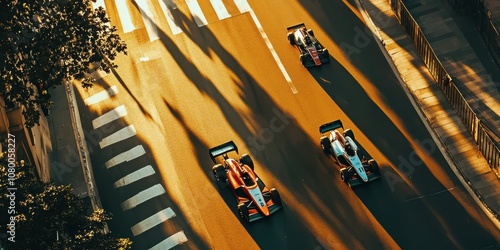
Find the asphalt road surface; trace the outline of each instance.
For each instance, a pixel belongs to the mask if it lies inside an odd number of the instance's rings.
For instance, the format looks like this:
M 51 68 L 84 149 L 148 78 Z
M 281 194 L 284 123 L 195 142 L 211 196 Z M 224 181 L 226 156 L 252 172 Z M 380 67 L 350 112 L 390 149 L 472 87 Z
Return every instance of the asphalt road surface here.
M 99 75 L 99 85 L 87 90 L 77 89 L 83 124 L 99 191 L 104 208 L 115 215 L 109 226 L 113 233 L 132 238 L 135 249 L 308 249 L 485 249 L 499 247 L 500 233 L 476 205 L 453 174 L 409 100 L 372 36 L 366 33 L 366 25 L 353 1 L 309 0 L 278 0 L 268 1 L 244 0 L 194 1 L 105 0 L 97 3 L 106 8 L 111 19 L 128 45 L 129 55 L 117 57 L 118 69 L 107 75 Z M 268 186 L 278 188 L 285 205 L 284 209 L 268 218 L 250 224 L 242 222 L 237 215 L 235 199 L 229 190 L 220 190 L 213 180 L 208 148 L 232 140 L 240 147 L 240 153 L 249 152 L 256 163 L 255 170 Z M 319 147 L 319 125 L 341 118 L 346 128 L 351 128 L 364 151 L 378 161 L 383 176 L 380 180 L 352 190 L 341 181 L 337 165 Z M 302 22 L 314 30 L 316 37 L 331 51 L 331 63 L 307 70 L 299 63 L 298 52 L 286 40 L 286 27 Z

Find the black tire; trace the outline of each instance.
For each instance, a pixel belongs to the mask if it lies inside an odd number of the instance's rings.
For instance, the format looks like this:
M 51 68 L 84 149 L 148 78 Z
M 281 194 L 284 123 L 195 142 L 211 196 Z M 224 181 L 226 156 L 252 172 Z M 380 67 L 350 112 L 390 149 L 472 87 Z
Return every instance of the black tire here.
M 240 163 L 242 163 L 248 166 L 252 169 L 253 172 L 254 168 L 254 164 L 252 158 L 247 154 L 243 154 L 240 159 Z
M 288 33 L 287 37 L 290 44 L 293 46 L 295 45 L 295 38 L 293 33 Z
M 355 141 L 355 139 L 353 131 L 350 129 L 346 129 L 344 132 L 344 136 L 348 136 L 349 137 L 354 141 Z
M 341 178 L 343 182 L 345 182 L 350 188 L 351 186 L 348 180 L 352 177 L 352 173 L 347 170 L 349 169 L 345 168 L 342 168 L 340 171 Z
M 314 33 L 312 29 L 308 29 L 307 32 L 309 35 L 314 37 Z
M 239 204 L 238 205 L 238 210 L 239 216 L 243 219 L 248 222 L 250 221 L 249 218 L 249 213 L 248 208 L 245 203 L 241 203 Z
M 301 54 L 299 58 L 301 63 L 305 66 L 306 60 L 307 55 L 303 54 Z
M 214 176 L 214 178 L 217 183 L 221 188 L 225 188 L 227 185 L 227 179 L 226 172 L 224 168 L 221 164 L 217 164 L 212 167 L 212 172 Z
M 273 188 L 270 190 L 273 200 L 274 203 L 281 206 L 282 204 L 281 196 L 280 195 L 278 191 L 274 188 Z
M 377 162 L 373 159 L 369 160 L 368 162 L 370 169 L 370 171 L 377 174 L 380 174 L 380 170 Z
M 326 136 L 322 136 L 320 140 L 320 145 L 324 153 L 329 153 L 331 148 L 330 139 Z

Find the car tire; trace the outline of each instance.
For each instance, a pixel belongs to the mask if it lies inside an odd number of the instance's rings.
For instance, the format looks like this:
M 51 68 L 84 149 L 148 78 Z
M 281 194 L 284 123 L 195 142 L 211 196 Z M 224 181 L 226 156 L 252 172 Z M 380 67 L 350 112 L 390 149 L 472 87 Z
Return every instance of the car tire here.
M 348 180 L 351 178 L 352 174 L 352 173 L 348 171 L 348 168 L 342 168 L 341 170 L 340 168 L 340 173 L 342 181 L 346 183 L 349 187 L 351 186 Z
M 290 45 L 294 46 L 295 44 L 294 34 L 292 33 L 288 33 L 287 37 L 290 44 Z
M 238 210 L 239 216 L 247 222 L 249 222 L 249 212 L 248 208 L 245 203 L 241 203 L 239 204 L 238 205 Z
M 274 203 L 281 206 L 282 204 L 281 196 L 280 195 L 278 191 L 274 188 L 273 188 L 270 190 L 273 200 Z
M 307 32 L 309 35 L 314 37 L 314 33 L 312 29 L 308 29 Z
M 225 188 L 227 185 L 227 180 L 226 171 L 222 164 L 217 164 L 212 167 L 212 172 L 214 176 L 214 178 L 217 183 L 221 188 Z
M 369 160 L 368 163 L 370 168 L 370 172 L 371 171 L 377 174 L 380 174 L 380 170 L 377 162 L 373 159 Z
M 331 148 L 330 139 L 326 136 L 322 136 L 320 140 L 320 145 L 324 153 L 329 153 Z
M 252 169 L 253 172 L 254 168 L 254 164 L 252 158 L 247 154 L 243 154 L 240 159 L 240 163 L 242 163 L 248 166 Z
M 355 141 L 355 139 L 353 131 L 350 129 L 346 129 L 344 132 L 344 136 L 348 136 L 349 137 L 354 141 Z

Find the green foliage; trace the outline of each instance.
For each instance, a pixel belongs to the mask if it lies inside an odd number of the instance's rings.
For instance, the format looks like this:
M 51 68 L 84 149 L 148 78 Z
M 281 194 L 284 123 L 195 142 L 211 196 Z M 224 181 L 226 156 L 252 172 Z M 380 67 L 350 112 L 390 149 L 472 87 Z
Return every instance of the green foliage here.
M 10 223 L 10 216 L 15 215 L 15 243 L 5 239 L 1 239 L 1 245 L 7 249 L 131 249 L 132 242 L 127 238 L 120 238 L 112 234 L 104 234 L 105 223 L 111 221 L 111 215 L 102 210 L 93 211 L 90 215 L 86 213 L 89 209 L 81 199 L 74 195 L 71 186 L 56 186 L 53 182 L 43 183 L 37 179 L 34 168 L 30 166 L 16 166 L 15 178 L 8 179 L 8 167 L 5 157 L 0 157 L 0 164 L 0 203 L 0 232 L 8 232 L 6 225 Z M 9 214 L 11 199 L 7 195 L 15 193 L 15 214 Z M 9 192 L 8 187 L 17 189 Z
M 126 54 L 126 45 L 116 33 L 116 28 L 109 25 L 105 10 L 100 8 L 94 11 L 91 0 L 0 0 L 0 92 L 8 105 L 24 105 L 26 109 L 25 114 L 26 126 L 30 127 L 39 123 L 39 108 L 47 110 L 51 104 L 49 89 L 55 86 L 62 84 L 64 80 L 74 78 L 82 80 L 83 87 L 91 87 L 96 81 L 90 75 L 95 65 L 99 65 L 99 69 L 109 72 L 117 66 L 112 62 L 120 52 Z

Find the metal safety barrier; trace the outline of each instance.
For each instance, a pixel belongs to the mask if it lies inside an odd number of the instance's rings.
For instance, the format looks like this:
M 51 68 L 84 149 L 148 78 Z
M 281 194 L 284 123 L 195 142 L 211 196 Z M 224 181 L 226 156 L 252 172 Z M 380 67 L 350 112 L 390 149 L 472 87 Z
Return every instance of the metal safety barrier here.
M 408 36 L 413 43 L 422 59 L 428 68 L 432 76 L 447 98 L 452 107 L 453 107 L 467 129 L 474 139 L 480 152 L 481 152 L 496 175 L 500 178 L 500 150 L 493 139 L 492 134 L 477 116 L 474 111 L 467 102 L 458 88 L 454 84 L 452 79 L 441 63 L 424 34 L 415 20 L 402 1 L 403 0 L 388 0 L 396 16 L 400 23 L 406 31 Z M 496 42 L 500 41 L 500 38 L 497 38 Z M 478 3 L 483 1 L 477 0 Z

